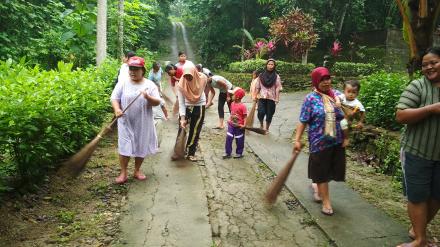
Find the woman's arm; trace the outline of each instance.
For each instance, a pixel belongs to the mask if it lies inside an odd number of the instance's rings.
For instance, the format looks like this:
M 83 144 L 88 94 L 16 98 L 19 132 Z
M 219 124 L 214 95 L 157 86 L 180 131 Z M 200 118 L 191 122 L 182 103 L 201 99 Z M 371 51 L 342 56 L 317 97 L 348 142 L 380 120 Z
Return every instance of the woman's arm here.
M 114 99 L 111 103 L 112 103 L 112 108 L 113 106 L 114 113 L 117 118 L 121 117 L 123 114 L 123 112 L 121 108 L 119 100 Z
M 258 78 L 255 84 L 255 89 L 253 93 L 252 98 L 255 102 L 256 101 L 259 93 L 260 93 L 261 88 L 260 81 Z
M 292 151 L 293 152 L 297 152 L 301 151 L 302 147 L 301 139 L 303 134 L 306 127 L 306 124 L 301 122 L 299 123 L 298 124 L 296 129 L 295 140 L 294 147 Z
M 425 119 L 434 114 L 440 114 L 440 102 L 433 104 L 418 108 L 408 108 L 403 110 L 399 109 L 396 112 L 396 120 L 398 123 L 405 124 L 414 124 L 424 120 Z

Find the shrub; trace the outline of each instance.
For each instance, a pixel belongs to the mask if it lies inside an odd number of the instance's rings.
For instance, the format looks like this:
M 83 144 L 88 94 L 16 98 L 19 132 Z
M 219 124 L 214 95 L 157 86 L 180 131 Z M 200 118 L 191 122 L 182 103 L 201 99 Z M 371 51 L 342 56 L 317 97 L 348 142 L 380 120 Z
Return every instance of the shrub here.
M 409 79 L 406 74 L 398 73 L 389 73 L 381 71 L 364 78 L 361 81 L 362 88 L 360 92 L 359 99 L 362 102 L 366 109 L 366 121 L 371 124 L 391 130 L 399 130 L 402 126 L 395 121 L 395 108 L 402 92 L 408 83 Z
M 309 89 L 311 88 L 310 76 L 306 75 L 296 75 L 280 74 L 284 91 L 297 91 Z M 245 89 L 249 91 L 251 81 L 252 81 L 252 73 L 235 73 L 221 71 L 217 73 L 230 81 L 234 86 L 238 86 Z
M 292 63 L 281 61 L 277 61 L 277 71 L 281 74 L 292 74 L 299 75 L 310 74 L 313 69 L 316 66 L 310 63 L 305 65 L 298 63 Z M 242 62 L 234 62 L 229 64 L 228 71 L 234 72 L 245 73 L 243 72 L 251 73 L 256 70 L 260 69 L 264 69 L 267 60 L 259 59 L 253 59 L 251 60 L 246 60 Z
M 7 189 L 8 178 L 12 177 L 28 185 L 39 181 L 49 169 L 62 159 L 73 153 L 90 140 L 94 136 L 101 125 L 110 108 L 109 95 L 119 64 L 115 61 L 108 61 L 98 69 L 91 67 L 72 71 L 72 64 L 58 63 L 58 70 L 44 71 L 37 66 L 33 68 L 27 68 L 24 61 L 15 64 L 11 59 L 6 61 L 0 61 L 0 101 L 5 102 L 0 105 L 0 155 L 0 191 Z
M 341 62 L 337 62 L 333 65 L 332 69 L 332 73 L 333 73 L 338 76 L 359 77 L 357 76 L 365 75 L 363 76 L 369 75 L 377 71 L 378 69 L 377 65 L 373 64 L 365 63 L 361 63 Z

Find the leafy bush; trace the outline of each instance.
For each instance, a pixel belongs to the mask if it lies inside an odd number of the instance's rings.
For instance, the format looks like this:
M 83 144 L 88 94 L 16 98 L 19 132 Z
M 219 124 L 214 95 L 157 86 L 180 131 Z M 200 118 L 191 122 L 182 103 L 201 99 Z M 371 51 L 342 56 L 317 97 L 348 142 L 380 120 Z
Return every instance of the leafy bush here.
M 284 91 L 293 91 L 306 90 L 311 88 L 310 76 L 306 75 L 296 75 L 280 74 Z M 234 73 L 221 71 L 217 73 L 227 79 L 235 86 L 238 86 L 247 90 L 249 90 L 252 79 L 252 73 Z
M 315 66 L 315 65 L 309 63 L 305 65 L 298 63 L 292 63 L 281 61 L 277 61 L 277 71 L 282 74 L 309 75 Z M 251 60 L 246 60 L 242 62 L 234 62 L 230 64 L 228 70 L 231 72 L 239 72 L 241 73 L 246 72 L 251 73 L 256 70 L 260 69 L 264 69 L 267 60 L 259 59 L 253 59 Z
M 355 77 L 363 75 L 366 76 L 378 71 L 378 69 L 377 65 L 373 64 L 365 63 L 361 63 L 341 62 L 337 62 L 332 66 L 332 71 L 335 75 L 340 76 L 344 76 Z
M 27 68 L 23 60 L 19 63 L 15 63 L 10 59 L 6 61 L 0 61 L 0 101 L 4 103 L 0 105 L 0 155 L 0 191 L 5 189 L 11 177 L 27 185 L 32 184 L 40 180 L 49 168 L 62 159 L 73 153 L 90 140 L 94 136 L 101 125 L 109 109 L 109 96 L 119 63 L 115 61 L 108 61 L 100 68 L 91 67 L 72 71 L 73 64 L 58 63 L 58 70 L 45 71 L 36 66 L 32 68 Z
M 381 165 L 377 168 L 379 172 L 384 174 L 393 176 L 394 179 L 400 182 L 402 181 L 402 176 L 403 176 L 400 163 L 400 141 L 396 138 L 394 138 L 388 135 L 382 134 L 380 137 L 374 140 L 375 149 L 377 157 Z
M 395 108 L 402 92 L 408 83 L 409 79 L 406 74 L 398 73 L 389 73 L 381 71 L 364 78 L 361 81 L 362 88 L 360 92 L 359 99 L 362 102 L 366 109 L 366 121 L 371 124 L 392 130 L 399 130 L 402 126 L 395 121 Z

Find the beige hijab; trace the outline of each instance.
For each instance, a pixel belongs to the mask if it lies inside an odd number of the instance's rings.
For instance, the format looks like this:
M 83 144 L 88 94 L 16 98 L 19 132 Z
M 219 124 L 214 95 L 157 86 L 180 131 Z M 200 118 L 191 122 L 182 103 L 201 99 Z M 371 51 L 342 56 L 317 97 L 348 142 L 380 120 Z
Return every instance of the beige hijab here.
M 202 73 L 198 72 L 196 68 L 193 66 L 184 66 L 183 70 L 183 74 L 179 81 L 177 85 L 179 90 L 181 91 L 184 96 L 189 102 L 194 104 L 198 102 L 200 99 L 203 93 L 207 83 L 207 76 Z M 185 75 L 192 75 L 193 79 L 192 81 L 187 81 L 189 80 L 185 79 Z

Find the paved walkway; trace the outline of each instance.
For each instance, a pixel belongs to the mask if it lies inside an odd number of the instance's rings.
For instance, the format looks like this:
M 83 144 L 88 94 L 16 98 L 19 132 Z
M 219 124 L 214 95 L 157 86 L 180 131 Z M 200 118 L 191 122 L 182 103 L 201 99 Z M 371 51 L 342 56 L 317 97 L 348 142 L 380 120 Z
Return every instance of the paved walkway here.
M 307 179 L 307 171 L 308 155 L 302 152 L 297 160 L 286 185 L 299 200 L 302 204 L 316 220 L 318 224 L 338 246 L 394 246 L 410 239 L 406 236 L 407 228 L 401 225 L 381 211 L 365 201 L 355 192 L 344 183 L 336 183 L 332 182 L 330 185 L 330 193 L 332 200 L 332 204 L 335 214 L 331 217 L 325 216 L 320 213 L 321 205 L 313 202 L 311 192 L 309 188 L 311 180 Z M 279 104 L 268 136 L 261 136 L 254 134 L 247 135 L 247 142 L 253 150 L 273 171 L 278 172 L 289 158 L 292 150 L 291 136 L 298 121 L 300 108 L 302 102 L 306 93 L 300 92 L 301 93 L 283 94 Z M 256 119 L 254 126 L 258 126 Z
M 159 246 L 212 246 L 211 229 L 209 222 L 207 200 L 201 174 L 198 167 L 187 161 L 175 162 L 170 161 L 171 152 L 177 133 L 177 126 L 175 122 L 168 121 L 160 124 L 158 128 L 160 132 L 162 148 L 163 152 L 146 159 L 142 168 L 148 177 L 147 181 L 143 182 L 131 181 L 128 196 L 128 202 L 121 224 L 121 245 L 154 247 Z

